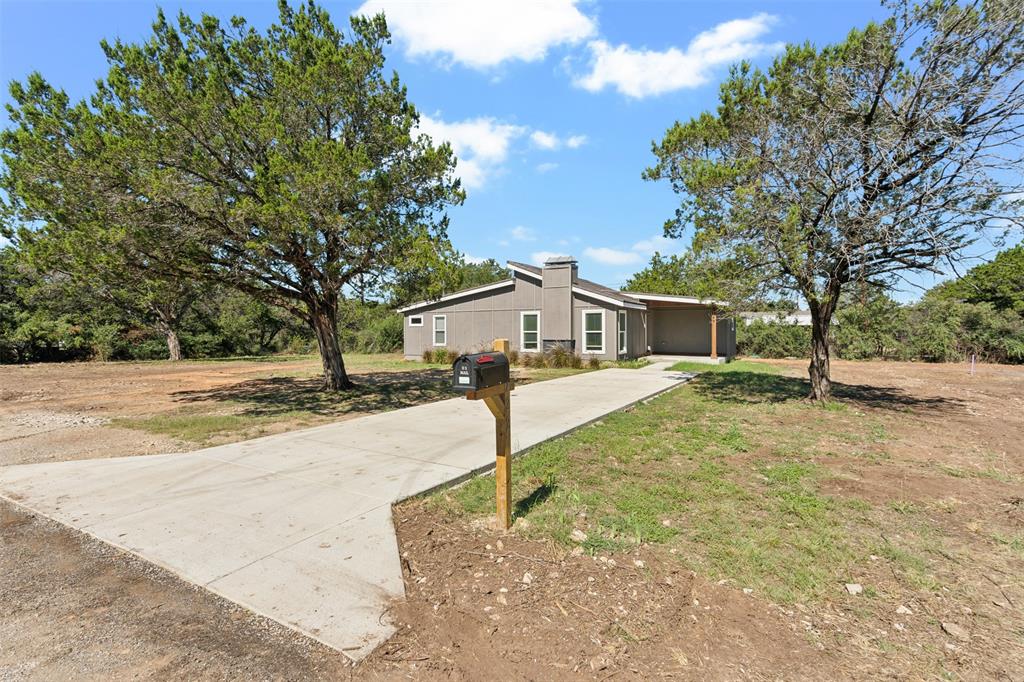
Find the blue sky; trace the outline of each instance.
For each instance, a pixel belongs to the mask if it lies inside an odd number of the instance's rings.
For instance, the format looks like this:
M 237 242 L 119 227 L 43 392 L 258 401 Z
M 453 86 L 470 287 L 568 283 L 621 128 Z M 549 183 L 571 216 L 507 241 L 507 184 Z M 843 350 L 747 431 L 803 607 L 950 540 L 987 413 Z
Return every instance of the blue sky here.
M 678 203 L 667 184 L 641 181 L 641 172 L 654 161 L 649 147 L 673 122 L 715 107 L 718 85 L 731 62 L 745 57 L 764 66 L 783 43 L 810 40 L 819 45 L 842 39 L 849 29 L 886 15 L 877 2 L 573 2 L 519 3 L 515 12 L 492 2 L 431 7 L 391 0 L 370 0 L 364 3 L 323 2 L 338 23 L 359 9 L 385 9 L 394 38 L 388 53 L 389 67 L 398 71 L 421 114 L 425 131 L 450 140 L 460 158 L 459 172 L 469 192 L 465 205 L 452 209 L 450 235 L 456 247 L 471 257 L 536 262 L 546 254 L 567 253 L 578 257 L 582 276 L 617 287 L 644 265 L 655 248 L 665 253 L 684 249 L 687 242 L 663 240 L 660 231 Z M 103 38 L 136 41 L 147 37 L 158 3 L 141 1 L 71 2 L 0 0 L 0 76 L 5 84 L 37 70 L 76 99 L 86 95 L 107 69 L 98 42 Z M 209 12 L 225 18 L 238 14 L 261 28 L 276 18 L 276 2 L 174 2 L 159 3 L 168 14 Z M 918 291 L 909 288 L 900 298 L 916 298 Z M 984 245 L 976 253 L 992 253 Z

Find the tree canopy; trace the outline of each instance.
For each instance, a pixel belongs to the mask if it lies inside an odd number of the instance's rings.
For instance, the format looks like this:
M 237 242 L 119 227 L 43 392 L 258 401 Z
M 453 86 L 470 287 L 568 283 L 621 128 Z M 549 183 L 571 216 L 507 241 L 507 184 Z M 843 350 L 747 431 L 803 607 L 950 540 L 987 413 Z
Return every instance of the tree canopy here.
M 843 288 L 853 282 L 885 288 L 909 271 L 940 271 L 986 230 L 1021 228 L 1020 203 L 1010 200 L 1019 190 L 1024 107 L 1024 4 L 1011 0 L 972 1 L 936 0 L 923 5 L 891 2 L 892 18 L 852 31 L 842 43 L 819 48 L 810 44 L 788 45 L 766 73 L 746 63 L 735 66 L 721 87 L 718 108 L 671 127 L 653 149 L 658 162 L 644 173 L 651 180 L 667 179 L 682 197 L 681 205 L 664 230 L 675 238 L 692 229 L 694 250 L 697 255 L 730 259 L 764 285 L 781 292 L 795 291 L 805 299 L 812 315 L 811 397 L 822 400 L 830 395 L 828 331 Z
M 944 283 L 929 292 L 930 295 L 938 298 L 959 300 L 971 303 L 991 303 L 996 310 L 1010 310 L 1024 316 L 1024 243 L 998 253 L 992 261 L 973 267 L 961 278 Z
M 12 85 L 14 129 L 3 136 L 7 213 L 41 234 L 68 230 L 87 235 L 93 230 L 124 237 L 138 263 L 150 272 L 223 283 L 296 314 L 315 332 L 323 362 L 325 387 L 337 389 L 349 386 L 337 338 L 338 303 L 347 284 L 372 282 L 382 290 L 397 271 L 424 266 L 448 251 L 446 206 L 463 200 L 451 148 L 417 132 L 418 115 L 397 75 L 385 76 L 383 47 L 390 39 L 383 16 L 352 19 L 348 35 L 334 26 L 326 11 L 311 2 L 294 9 L 281 0 L 279 22 L 262 33 L 236 17 L 226 26 L 209 14 L 195 20 L 181 13 L 175 27 L 159 12 L 150 39 L 140 44 L 102 43 L 111 70 L 88 102 L 68 107 L 65 95 L 34 75 L 26 86 Z
M 658 252 L 653 255 L 647 267 L 636 273 L 625 283 L 624 290 L 690 296 L 721 302 L 723 308 L 719 311 L 727 314 L 732 311 L 762 306 L 762 301 L 759 297 L 759 283 L 734 259 L 700 258 L 690 250 L 682 254 L 663 256 Z

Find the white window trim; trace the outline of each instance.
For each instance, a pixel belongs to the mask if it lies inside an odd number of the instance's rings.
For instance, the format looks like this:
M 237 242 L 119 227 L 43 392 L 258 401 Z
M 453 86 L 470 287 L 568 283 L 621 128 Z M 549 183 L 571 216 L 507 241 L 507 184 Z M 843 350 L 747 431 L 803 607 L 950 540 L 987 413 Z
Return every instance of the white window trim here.
M 581 354 L 602 355 L 605 353 L 606 342 L 605 325 L 605 313 L 604 309 L 583 309 L 581 312 Z M 588 350 L 586 340 L 587 331 L 586 322 L 586 318 L 588 314 L 593 314 L 599 312 L 601 323 L 601 348 L 598 350 Z
M 423 327 L 423 315 L 414 315 L 409 317 L 409 327 Z M 413 322 L 418 319 L 420 322 Z
M 447 315 L 432 315 L 432 344 L 436 347 L 443 347 L 447 345 Z M 439 331 L 436 327 L 436 321 L 441 318 L 445 321 L 443 333 L 444 333 L 444 341 L 441 343 L 437 343 L 436 336 L 436 332 Z
M 542 352 L 541 323 L 541 314 L 539 310 L 520 311 L 520 352 L 536 353 Z M 525 330 L 523 320 L 526 315 L 537 315 L 537 349 L 527 349 L 525 346 Z
M 617 311 L 618 323 L 618 338 L 621 342 L 618 349 L 618 353 L 623 355 L 627 354 L 628 348 L 628 312 L 624 310 Z

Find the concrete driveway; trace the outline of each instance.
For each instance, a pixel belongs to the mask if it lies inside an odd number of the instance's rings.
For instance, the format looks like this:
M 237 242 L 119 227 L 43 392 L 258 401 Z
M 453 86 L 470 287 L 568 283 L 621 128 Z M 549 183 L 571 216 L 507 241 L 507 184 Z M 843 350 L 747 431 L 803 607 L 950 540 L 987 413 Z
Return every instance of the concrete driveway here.
M 405 594 L 390 506 L 395 502 L 468 477 L 494 466 L 494 422 L 485 404 L 457 398 L 328 425 L 189 453 L 13 466 L 0 469 L 0 497 L 128 551 L 187 580 L 360 660 L 394 632 L 385 615 L 389 601 Z M 513 450 L 518 452 L 685 382 L 691 375 L 665 372 L 666 362 L 638 370 L 610 369 L 522 386 L 512 396 Z

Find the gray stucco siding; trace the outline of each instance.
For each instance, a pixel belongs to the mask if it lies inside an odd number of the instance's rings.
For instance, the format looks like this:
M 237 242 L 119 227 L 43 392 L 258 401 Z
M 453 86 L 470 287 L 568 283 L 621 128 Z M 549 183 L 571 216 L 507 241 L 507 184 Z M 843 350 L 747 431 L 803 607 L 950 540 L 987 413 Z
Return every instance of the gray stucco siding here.
M 472 352 L 492 349 L 494 338 L 508 338 L 513 349 L 520 350 L 521 330 L 521 312 L 525 310 L 540 310 L 541 287 L 537 283 L 517 278 L 511 286 L 497 290 L 484 291 L 455 300 L 435 303 L 404 314 L 404 333 L 403 354 L 410 359 L 421 358 L 425 350 L 439 348 L 433 344 L 433 316 L 445 315 L 447 328 L 447 341 L 443 347 L 460 352 Z M 410 318 L 421 317 L 424 325 L 417 327 L 411 326 Z M 541 322 L 541 334 L 543 338 L 543 316 Z

